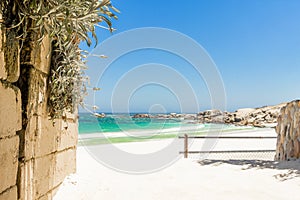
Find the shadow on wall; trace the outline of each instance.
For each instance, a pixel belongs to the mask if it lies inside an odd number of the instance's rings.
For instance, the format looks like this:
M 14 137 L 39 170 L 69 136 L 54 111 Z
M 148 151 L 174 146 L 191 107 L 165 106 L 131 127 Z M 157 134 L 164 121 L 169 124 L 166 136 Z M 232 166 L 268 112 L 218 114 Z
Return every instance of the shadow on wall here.
M 199 164 L 203 166 L 211 165 L 212 166 L 219 166 L 223 164 L 237 165 L 242 167 L 242 170 L 257 169 L 268 169 L 287 170 L 273 176 L 277 179 L 280 181 L 284 181 L 292 179 L 298 177 L 300 177 L 300 160 L 286 161 L 275 161 L 255 160 L 202 160 L 204 161 L 199 161 Z

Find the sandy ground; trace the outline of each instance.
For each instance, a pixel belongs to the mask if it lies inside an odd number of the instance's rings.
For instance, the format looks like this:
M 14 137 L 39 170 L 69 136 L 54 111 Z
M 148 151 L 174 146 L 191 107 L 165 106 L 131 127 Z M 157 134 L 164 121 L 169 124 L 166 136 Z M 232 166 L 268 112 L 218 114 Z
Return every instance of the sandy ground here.
M 239 156 L 228 154 L 215 156 L 211 155 L 203 160 L 199 161 L 192 156 L 188 159 L 179 158 L 177 161 L 168 167 L 153 173 L 136 175 L 118 172 L 103 165 L 95 160 L 93 155 L 84 147 L 79 147 L 77 155 L 77 173 L 67 177 L 54 198 L 54 200 L 97 200 L 101 199 L 108 200 L 170 200 L 178 200 L 221 199 L 264 199 L 285 199 L 300 199 L 299 195 L 300 185 L 300 161 L 292 161 L 281 163 L 271 161 L 274 155 L 264 155 L 252 154 L 251 156 L 239 155 Z M 219 141 L 213 150 L 236 149 L 271 149 L 275 148 L 276 140 L 270 140 L 262 142 L 261 140 L 245 141 L 240 140 L 236 141 L 225 140 L 227 141 Z M 155 151 L 159 147 L 163 148 L 171 142 L 170 140 L 157 141 L 134 143 L 125 143 L 114 145 L 124 151 L 132 152 L 133 151 L 143 154 Z M 266 135 L 270 136 L 275 135 L 274 130 L 267 129 L 263 131 L 226 133 L 228 135 Z M 106 149 L 105 144 L 92 147 L 98 152 Z M 194 142 L 190 149 L 199 150 L 201 143 Z M 179 148 L 183 149 L 183 143 Z

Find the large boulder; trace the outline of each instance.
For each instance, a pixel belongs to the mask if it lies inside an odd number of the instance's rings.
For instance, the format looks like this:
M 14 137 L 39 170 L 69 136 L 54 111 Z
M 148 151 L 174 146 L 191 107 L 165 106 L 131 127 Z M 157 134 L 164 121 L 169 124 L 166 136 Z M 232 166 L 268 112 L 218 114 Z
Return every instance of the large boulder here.
M 240 118 L 244 118 L 255 111 L 257 109 L 253 108 L 242 108 L 244 109 L 239 109 L 234 113 Z
M 276 127 L 277 137 L 277 146 L 275 159 L 278 160 L 282 160 L 299 159 L 300 157 L 300 100 L 298 100 L 287 104 L 286 106 L 282 108 L 280 112 L 280 116 L 278 118 L 278 123 Z
M 218 110 L 206 110 L 208 111 L 200 112 L 197 114 L 197 118 L 200 123 L 224 123 L 224 113 L 222 111 Z
M 279 115 L 280 109 L 286 105 L 286 103 L 283 103 L 278 105 L 272 106 L 266 106 L 259 108 L 248 108 L 240 109 L 236 111 L 230 115 L 224 118 L 226 123 L 231 123 L 239 125 L 248 125 L 256 127 L 275 127 L 277 122 L 277 118 Z
M 218 116 L 223 114 L 222 111 L 218 110 L 214 110 L 216 109 L 212 110 L 207 110 L 203 112 L 199 112 L 197 115 L 197 116 L 210 117 Z

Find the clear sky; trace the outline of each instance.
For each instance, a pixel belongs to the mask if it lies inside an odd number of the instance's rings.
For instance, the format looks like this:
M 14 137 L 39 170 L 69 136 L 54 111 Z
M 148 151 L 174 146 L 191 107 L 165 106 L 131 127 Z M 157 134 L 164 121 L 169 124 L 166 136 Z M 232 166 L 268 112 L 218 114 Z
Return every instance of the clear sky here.
M 159 27 L 171 29 L 182 33 L 197 41 L 207 52 L 213 60 L 217 67 L 223 80 L 226 93 L 227 110 L 231 111 L 243 107 L 257 107 L 289 101 L 300 98 L 300 0 L 191 0 L 187 1 L 173 0 L 113 0 L 112 3 L 122 12 L 118 14 L 119 20 L 113 20 L 113 26 L 118 30 L 112 35 L 104 30 L 98 30 L 97 33 L 100 43 L 106 39 L 125 31 L 136 28 L 149 27 Z M 194 112 L 211 108 L 211 100 L 204 81 L 194 72 L 192 67 L 182 59 L 167 52 L 150 49 L 132 52 L 122 57 L 112 64 L 97 86 L 103 89 L 95 95 L 96 105 L 100 107 L 99 112 L 126 112 Z M 118 81 L 131 70 L 144 64 L 151 69 L 150 63 L 158 63 L 174 69 L 187 80 L 194 91 L 200 108 L 196 111 L 194 107 L 188 107 L 190 101 L 183 98 L 178 99 L 175 92 L 171 90 L 172 86 L 165 86 L 157 84 L 150 84 L 142 86 L 132 93 L 129 99 L 115 98 L 112 92 Z M 123 89 L 132 84 L 132 80 L 145 78 L 149 75 L 145 72 L 122 82 Z M 101 66 L 101 61 L 89 65 L 88 73 L 96 74 Z M 93 48 L 89 48 L 83 43 L 80 47 L 91 52 Z M 185 109 L 181 109 L 181 104 L 187 105 Z M 168 72 L 160 74 L 168 77 Z M 120 46 L 124 45 L 120 41 Z

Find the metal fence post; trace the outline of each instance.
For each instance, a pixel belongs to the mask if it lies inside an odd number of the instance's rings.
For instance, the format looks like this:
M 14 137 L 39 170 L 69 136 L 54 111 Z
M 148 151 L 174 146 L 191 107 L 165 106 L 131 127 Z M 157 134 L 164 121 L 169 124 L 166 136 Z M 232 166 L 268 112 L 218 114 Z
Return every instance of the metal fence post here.
M 188 135 L 186 134 L 184 134 L 184 158 L 188 158 Z

